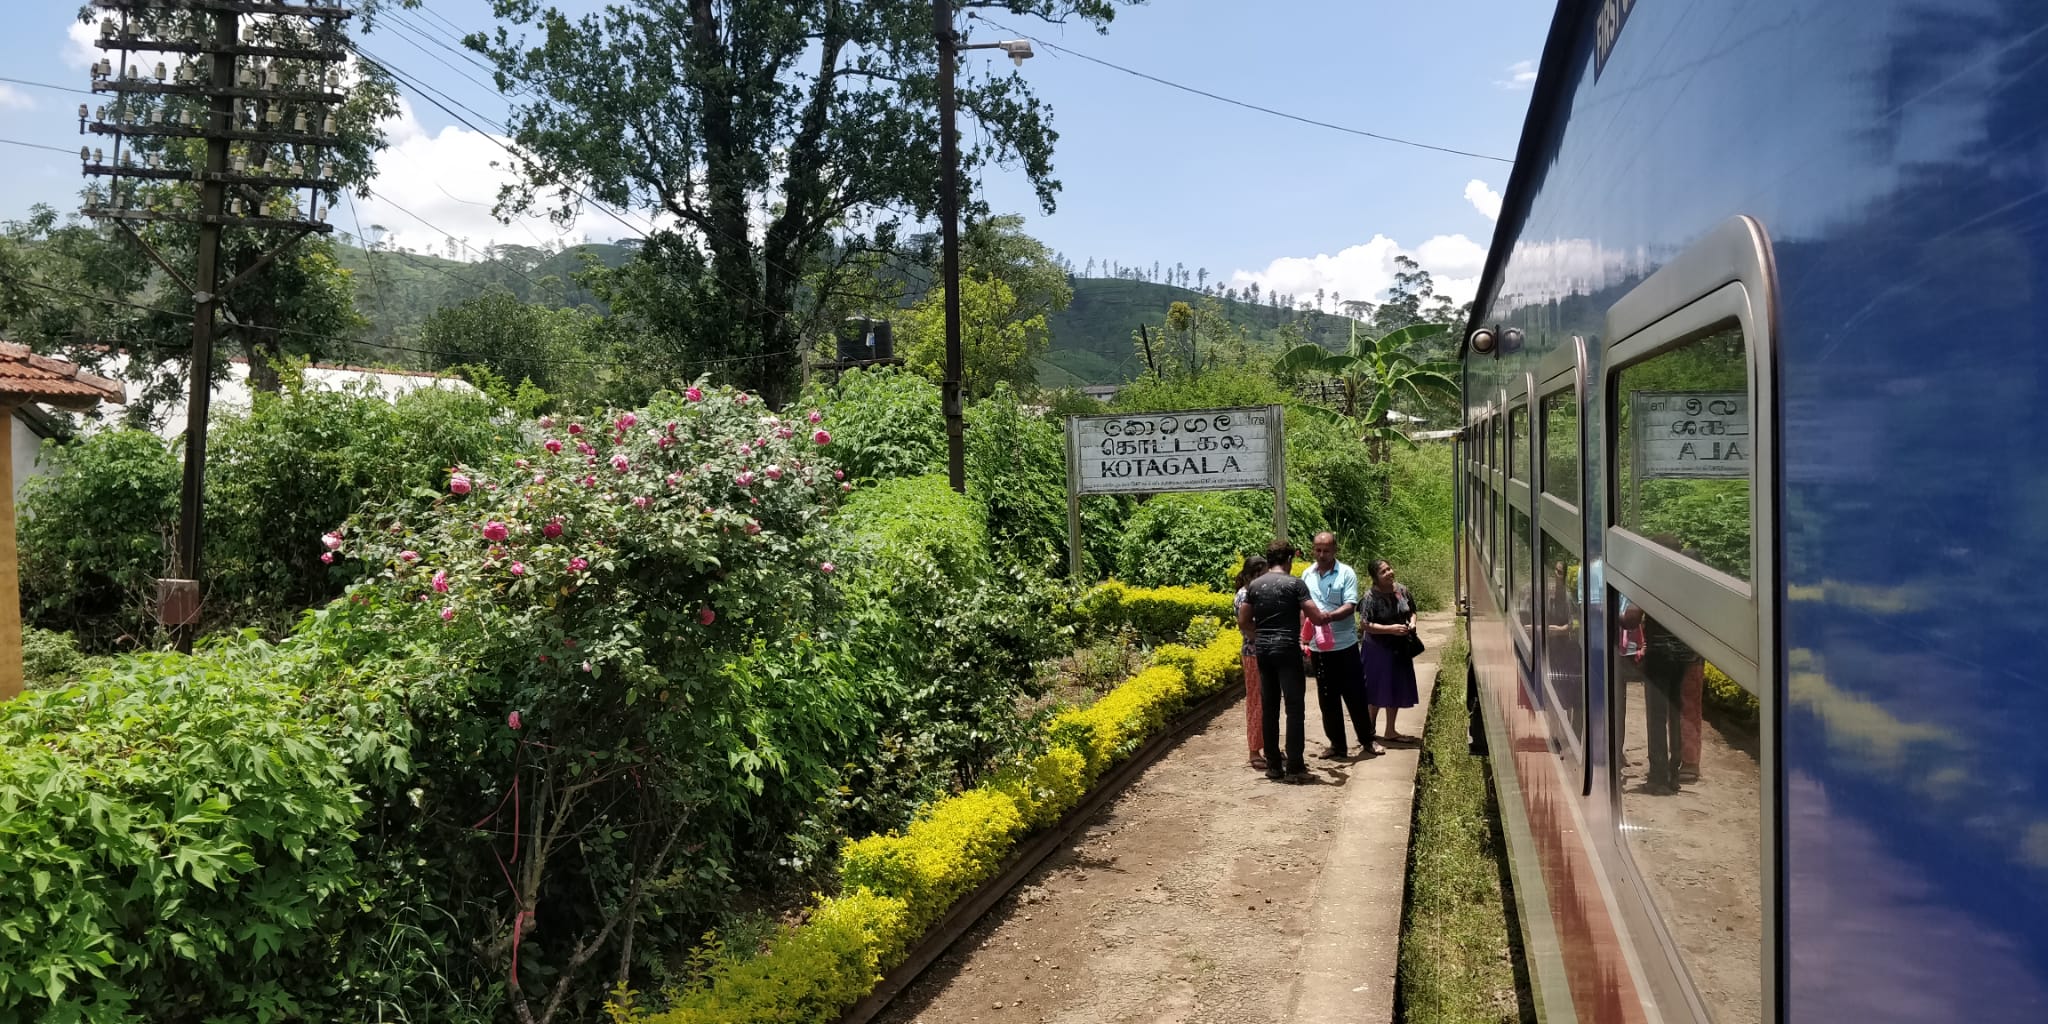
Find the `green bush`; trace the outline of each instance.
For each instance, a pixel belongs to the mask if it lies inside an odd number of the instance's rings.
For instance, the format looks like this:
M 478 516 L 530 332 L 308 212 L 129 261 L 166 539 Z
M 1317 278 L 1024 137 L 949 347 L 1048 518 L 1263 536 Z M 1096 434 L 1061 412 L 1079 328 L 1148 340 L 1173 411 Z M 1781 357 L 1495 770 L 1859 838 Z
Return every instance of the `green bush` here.
M 1200 587 L 1182 587 L 1134 588 L 1117 581 L 1109 581 L 1085 592 L 1075 603 L 1075 611 L 1092 635 L 1099 635 L 1127 628 L 1154 644 L 1180 639 L 1196 619 L 1231 619 L 1234 615 L 1234 595 Z
M 1344 552 L 1362 552 L 1374 537 L 1378 521 L 1383 518 L 1382 483 L 1389 471 L 1372 463 L 1366 446 L 1358 441 L 1357 432 L 1350 426 L 1297 409 L 1288 414 L 1286 446 L 1290 489 L 1300 480 L 1318 499 L 1329 530 L 1336 532 Z M 1298 539 L 1313 535 L 1291 525 L 1290 533 Z
M 29 688 L 43 689 L 72 682 L 85 669 L 86 659 L 79 651 L 72 634 L 55 632 L 32 627 L 24 627 L 22 643 L 25 681 Z
M 369 968 L 333 942 L 348 917 L 376 904 L 352 845 L 362 811 L 351 774 L 361 761 L 399 756 L 402 734 L 387 731 L 373 703 L 338 690 L 307 690 L 297 666 L 259 642 L 238 641 L 193 656 L 131 656 L 71 687 L 34 692 L 0 709 L 0 936 L 0 1018 L 105 1022 L 319 1019 L 338 1012 L 330 982 Z
M 1428 444 L 1416 450 L 1396 450 L 1390 463 L 1392 502 L 1373 518 L 1371 533 L 1361 545 L 1345 542 L 1346 560 L 1362 571 L 1372 558 L 1384 557 L 1395 565 L 1398 577 L 1409 587 L 1419 606 L 1425 609 L 1444 609 L 1451 599 L 1452 513 L 1454 494 L 1449 448 L 1443 444 Z
M 1119 578 L 1134 586 L 1204 586 L 1220 591 L 1234 581 L 1234 574 L 1245 552 L 1262 551 L 1272 536 L 1269 497 L 1265 518 L 1250 512 L 1243 500 L 1216 494 L 1161 494 L 1141 504 L 1126 526 L 1117 559 Z
M 156 633 L 151 612 L 157 578 L 166 574 L 171 560 L 170 537 L 177 521 L 180 480 L 180 460 L 161 439 L 145 430 L 106 430 L 69 444 L 45 442 L 42 458 L 50 465 L 50 472 L 24 481 L 17 532 L 24 619 L 40 627 L 74 634 L 87 649 L 100 650 L 147 645 Z
M 913 476 L 944 469 L 947 449 L 945 422 L 939 387 L 915 374 L 886 367 L 846 372 L 835 385 L 817 385 L 805 394 L 802 405 L 821 407 L 831 420 L 836 462 L 854 482 Z

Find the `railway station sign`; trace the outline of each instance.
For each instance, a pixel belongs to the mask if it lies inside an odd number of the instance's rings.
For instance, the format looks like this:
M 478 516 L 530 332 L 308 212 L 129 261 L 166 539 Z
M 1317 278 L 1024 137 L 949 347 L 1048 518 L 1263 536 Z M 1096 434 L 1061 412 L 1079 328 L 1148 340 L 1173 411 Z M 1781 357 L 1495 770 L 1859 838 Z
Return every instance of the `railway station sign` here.
M 1068 417 L 1067 426 L 1068 491 L 1071 568 L 1080 572 L 1079 501 L 1082 495 L 1257 489 L 1270 489 L 1275 494 L 1275 534 L 1286 537 L 1284 478 L 1284 412 L 1280 405 L 1151 413 Z
M 1635 464 L 1642 479 L 1706 478 L 1749 478 L 1754 450 L 1748 396 L 1743 392 L 1633 392 L 1629 396 L 1629 408 L 1635 440 Z

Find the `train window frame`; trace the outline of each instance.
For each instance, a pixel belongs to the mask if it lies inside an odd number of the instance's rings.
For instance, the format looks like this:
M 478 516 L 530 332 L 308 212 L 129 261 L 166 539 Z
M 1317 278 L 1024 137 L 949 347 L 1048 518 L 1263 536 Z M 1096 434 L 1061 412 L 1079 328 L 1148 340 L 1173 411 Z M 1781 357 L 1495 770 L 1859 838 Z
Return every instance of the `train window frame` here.
M 1493 412 L 1489 419 L 1491 444 L 1495 459 L 1487 477 L 1491 499 L 1489 507 L 1490 558 L 1491 580 L 1497 607 L 1506 611 L 1508 598 L 1504 544 L 1511 543 L 1508 526 L 1510 517 L 1502 453 L 1506 445 L 1504 426 L 1508 397 L 1505 387 L 1496 391 L 1491 407 Z
M 1510 387 L 1502 390 L 1504 415 L 1499 419 L 1503 427 L 1504 466 L 1500 476 L 1503 504 L 1501 529 L 1504 546 L 1504 581 L 1501 586 L 1503 612 L 1509 624 L 1514 646 L 1524 672 L 1532 674 L 1536 664 L 1534 647 L 1519 618 L 1520 608 L 1517 585 L 1527 586 L 1532 581 L 1519 579 L 1517 569 L 1533 577 L 1534 552 L 1539 547 L 1532 542 L 1535 535 L 1535 511 L 1531 505 L 1531 486 L 1526 476 L 1518 477 L 1514 471 L 1518 465 L 1526 472 L 1529 464 L 1528 440 L 1531 436 L 1526 427 L 1530 413 L 1531 380 L 1528 374 L 1515 374 L 1509 381 Z M 1521 453 L 1516 451 L 1514 424 L 1518 414 L 1525 424 Z M 1529 525 L 1528 537 L 1517 538 L 1515 515 L 1519 512 Z M 1532 616 L 1536 613 L 1533 594 L 1530 605 Z
M 1584 458 L 1588 419 L 1585 414 L 1589 373 L 1588 345 L 1583 335 L 1572 335 L 1569 344 L 1556 346 L 1540 363 L 1532 398 L 1532 498 L 1537 511 L 1531 523 L 1537 565 L 1544 565 L 1545 539 L 1554 539 L 1579 562 L 1581 594 L 1589 584 L 1582 508 L 1586 507 Z M 1582 597 L 1579 636 L 1579 681 L 1577 698 L 1581 721 L 1573 725 L 1552 683 L 1550 640 L 1546 632 L 1537 647 L 1534 674 L 1545 691 L 1554 735 L 1566 737 L 1560 752 L 1579 774 L 1580 796 L 1591 794 L 1592 777 L 1586 751 L 1592 740 L 1592 675 L 1589 670 L 1595 651 L 1590 619 L 1584 613 L 1589 597 Z M 1567 393 L 1579 413 L 1573 446 L 1580 452 L 1573 484 L 1577 502 L 1567 503 L 1551 492 L 1549 484 L 1550 417 L 1543 412 L 1552 397 Z M 1535 593 L 1535 613 L 1539 622 L 1550 622 L 1547 585 Z
M 1769 239 L 1760 222 L 1739 215 L 1719 225 L 1626 294 L 1607 312 L 1604 350 L 1598 372 L 1601 525 L 1600 601 L 1622 593 L 1758 699 L 1760 1004 L 1766 1022 L 1783 1019 L 1778 1001 L 1783 981 L 1782 931 L 1783 783 L 1779 743 L 1780 680 L 1777 653 L 1779 602 L 1776 358 L 1776 280 Z M 1686 557 L 1615 524 L 1620 482 L 1615 454 L 1619 377 L 1630 366 L 1708 335 L 1731 321 L 1741 330 L 1751 413 L 1750 570 L 1748 583 Z M 1654 938 L 1664 956 L 1640 960 L 1664 1019 L 1711 1019 L 1624 837 L 1620 771 L 1624 703 L 1610 694 L 1607 701 L 1608 761 L 1604 775 L 1611 818 L 1600 837 L 1633 900 L 1618 900 L 1626 928 Z M 1612 682 L 1612 644 L 1602 637 L 1603 670 Z

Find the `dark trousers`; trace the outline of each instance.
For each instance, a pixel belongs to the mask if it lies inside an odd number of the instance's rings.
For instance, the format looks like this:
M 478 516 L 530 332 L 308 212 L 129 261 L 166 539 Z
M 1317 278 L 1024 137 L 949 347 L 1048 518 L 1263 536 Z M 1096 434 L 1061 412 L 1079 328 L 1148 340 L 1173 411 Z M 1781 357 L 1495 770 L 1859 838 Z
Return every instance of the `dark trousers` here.
M 1372 710 L 1368 705 L 1359 646 L 1354 645 L 1341 650 L 1314 653 L 1319 708 L 1326 735 L 1333 750 L 1341 754 L 1349 750 L 1344 719 L 1345 707 L 1349 708 L 1353 725 L 1362 749 L 1370 749 L 1373 730 Z
M 1682 726 L 1681 703 L 1682 685 L 1688 666 L 1685 662 L 1645 659 L 1643 667 L 1648 756 L 1648 783 L 1654 786 L 1676 786 L 1682 746 L 1681 730 Z
M 1257 656 L 1261 687 L 1261 723 L 1266 759 L 1269 768 L 1298 773 L 1306 771 L 1304 754 L 1305 740 L 1304 715 L 1306 685 L 1301 658 L 1296 650 L 1277 653 L 1260 652 Z M 1279 729 L 1281 709 L 1284 700 L 1287 719 L 1286 748 L 1283 761 Z

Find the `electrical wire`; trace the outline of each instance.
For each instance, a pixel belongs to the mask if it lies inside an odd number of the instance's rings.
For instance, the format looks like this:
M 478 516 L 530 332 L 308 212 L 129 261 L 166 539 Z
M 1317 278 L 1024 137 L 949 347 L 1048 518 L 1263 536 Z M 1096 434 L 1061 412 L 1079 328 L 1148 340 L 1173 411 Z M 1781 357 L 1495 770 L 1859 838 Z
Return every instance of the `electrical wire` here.
M 1026 39 L 1052 50 L 1158 84 L 1234 106 L 1305 124 L 1395 144 L 1478 159 L 1513 164 L 1513 159 L 1426 143 L 1323 121 L 1228 97 L 1196 87 L 1186 85 L 1085 54 L 1007 26 L 970 11 L 969 17 L 986 23 L 1000 30 Z
M 92 90 L 16 78 L 0 76 L 0 82 L 37 87 L 46 89 L 95 95 Z
M 7 138 L 0 138 L 0 144 L 7 144 L 29 148 L 41 149 L 76 156 L 76 152 L 67 148 Z

